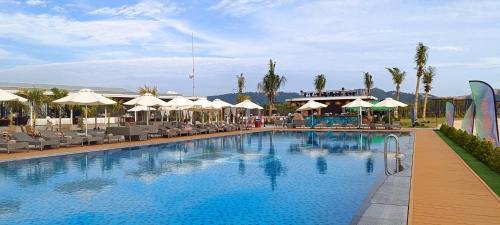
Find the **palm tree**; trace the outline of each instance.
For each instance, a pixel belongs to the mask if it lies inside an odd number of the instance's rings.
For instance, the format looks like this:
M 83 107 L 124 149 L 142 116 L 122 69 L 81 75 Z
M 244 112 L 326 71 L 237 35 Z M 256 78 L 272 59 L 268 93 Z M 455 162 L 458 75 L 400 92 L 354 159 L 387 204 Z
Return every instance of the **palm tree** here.
M 315 88 L 318 94 L 318 96 L 321 96 L 321 94 L 325 88 L 326 84 L 326 79 L 324 74 L 320 74 L 315 77 L 314 82 Z
M 321 96 L 322 93 L 325 88 L 326 84 L 326 79 L 324 74 L 320 74 L 315 77 L 314 82 L 315 88 L 318 94 L 318 96 Z M 321 115 L 321 109 L 318 109 L 318 114 Z
M 245 100 L 243 96 L 243 91 L 245 87 L 245 78 L 243 73 L 240 73 L 242 74 L 236 76 L 237 80 L 237 85 L 238 93 L 236 97 L 237 104 Z
M 32 110 L 31 114 L 31 118 L 33 127 L 36 127 L 36 124 L 37 112 L 41 110 L 41 106 L 48 100 L 44 94 L 45 90 L 43 89 L 34 88 L 32 89 L 21 89 L 19 93 L 21 95 L 29 100 L 29 103 Z
M 366 95 L 369 96 L 370 96 L 371 92 L 371 90 L 373 87 L 374 82 L 373 81 L 373 77 L 369 72 L 365 72 L 364 75 L 364 83 L 366 90 Z
M 51 89 L 52 94 L 51 98 L 51 102 L 58 99 L 65 97 L 68 95 L 68 91 L 63 89 L 55 88 L 55 87 Z M 61 130 L 62 124 L 61 125 L 62 117 L 62 112 L 63 106 L 60 104 L 53 104 L 54 108 L 58 111 L 59 123 L 59 130 Z
M 108 124 L 108 128 L 110 125 L 111 117 L 111 113 L 116 114 L 116 113 L 120 113 L 124 108 L 123 101 L 122 99 L 118 100 L 114 100 L 116 101 L 116 104 L 112 105 L 111 112 L 108 112 L 108 117 L 107 115 L 108 120 L 107 122 Z
M 427 62 L 428 54 L 427 56 L 428 47 L 426 46 L 421 42 L 419 42 L 416 48 L 416 52 L 414 60 L 415 60 L 417 72 L 417 78 L 415 94 L 414 101 L 414 105 L 413 112 L 415 116 L 415 118 L 418 118 L 418 106 L 419 90 L 420 80 L 424 72 L 426 63 Z
M 272 59 L 270 59 L 269 64 L 269 69 L 268 73 L 264 76 L 261 82 L 259 83 L 257 88 L 263 93 L 267 96 L 269 104 L 269 116 L 273 115 L 272 114 L 273 105 L 275 98 L 278 93 L 279 89 L 283 87 L 286 82 L 286 80 L 285 76 L 281 75 L 275 74 L 275 69 L 276 63 L 275 61 L 274 63 Z
M 400 86 L 404 79 L 405 79 L 406 73 L 405 71 L 401 71 L 398 67 L 394 67 L 392 68 L 386 68 L 392 76 L 392 79 L 394 83 L 396 86 L 396 100 L 400 101 Z
M 154 96 L 158 96 L 158 90 L 157 86 L 149 87 L 151 86 L 145 85 L 143 87 L 139 87 L 138 90 L 139 94 L 143 95 L 147 93 L 149 93 L 153 95 Z
M 424 93 L 425 91 L 423 110 L 423 119 L 425 122 L 426 116 L 427 104 L 429 92 L 431 91 L 432 87 L 431 85 L 436 74 L 436 70 L 435 67 L 429 66 L 424 72 L 422 81 L 424 86 Z

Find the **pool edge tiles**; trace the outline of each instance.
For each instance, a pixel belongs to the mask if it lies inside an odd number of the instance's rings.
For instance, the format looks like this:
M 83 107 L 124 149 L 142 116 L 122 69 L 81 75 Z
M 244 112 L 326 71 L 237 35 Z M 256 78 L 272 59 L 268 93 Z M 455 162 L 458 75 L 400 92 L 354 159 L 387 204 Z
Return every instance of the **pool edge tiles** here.
M 411 132 L 412 144 L 405 149 L 411 151 L 403 152 L 405 156 L 401 162 L 406 168 L 404 171 L 385 177 L 384 181 L 377 187 L 375 192 L 370 196 L 368 197 L 367 202 L 360 214 L 356 215 L 351 222 L 351 224 L 366 225 L 380 224 L 389 225 L 404 225 L 408 224 L 409 203 L 410 199 L 411 178 L 413 173 L 413 154 L 415 150 L 415 140 L 416 136 L 415 132 Z

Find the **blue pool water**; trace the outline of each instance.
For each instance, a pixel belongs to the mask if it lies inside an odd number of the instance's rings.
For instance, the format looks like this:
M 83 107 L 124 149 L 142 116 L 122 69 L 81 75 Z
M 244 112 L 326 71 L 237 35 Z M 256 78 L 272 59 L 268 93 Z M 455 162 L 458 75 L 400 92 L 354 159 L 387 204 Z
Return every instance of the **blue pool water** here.
M 309 132 L 263 132 L 257 133 L 116 150 L 12 162 L 0 163 L 0 224 L 65 224 L 222 224 L 349 224 L 374 186 L 383 175 L 383 140 L 386 134 L 377 133 Z M 410 139 L 403 134 L 399 134 L 404 145 Z

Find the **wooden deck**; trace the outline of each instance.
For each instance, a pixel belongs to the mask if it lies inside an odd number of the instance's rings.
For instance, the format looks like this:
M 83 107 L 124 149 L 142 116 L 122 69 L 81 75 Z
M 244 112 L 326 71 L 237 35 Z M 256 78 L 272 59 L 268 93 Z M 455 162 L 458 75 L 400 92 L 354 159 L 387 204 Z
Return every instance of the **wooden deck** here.
M 500 200 L 443 140 L 433 130 L 416 130 L 416 145 L 414 158 L 412 184 L 411 189 L 409 211 L 409 224 L 413 225 L 422 224 L 500 224 Z

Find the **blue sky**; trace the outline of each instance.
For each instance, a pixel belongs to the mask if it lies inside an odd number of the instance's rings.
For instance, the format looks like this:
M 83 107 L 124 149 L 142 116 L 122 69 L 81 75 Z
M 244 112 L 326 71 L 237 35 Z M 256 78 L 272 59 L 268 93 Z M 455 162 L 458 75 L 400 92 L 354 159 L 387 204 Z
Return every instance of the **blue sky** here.
M 477 79 L 486 81 L 496 88 L 500 87 L 500 1 L 400 1 L 378 0 L 366 1 L 352 0 L 310 1 L 288 0 L 183 1 L 151 0 L 127 1 L 105 0 L 94 1 L 80 0 L 0 0 L 0 81 L 118 87 L 134 90 L 144 84 L 157 85 L 162 93 L 169 90 L 191 94 L 191 82 L 188 78 L 191 70 L 191 32 L 195 35 L 196 95 L 208 95 L 232 92 L 236 84 L 235 76 L 243 72 L 247 78 L 247 91 L 254 91 L 260 78 L 267 72 L 267 62 L 271 58 L 277 61 L 277 72 L 288 78 L 284 91 L 312 90 L 314 74 L 324 73 L 327 78 L 327 89 L 361 88 L 363 72 L 368 71 L 373 74 L 376 87 L 392 91 L 393 85 L 390 76 L 384 67 L 399 67 L 407 72 L 407 77 L 402 86 L 403 91 L 414 92 L 416 78 L 413 60 L 416 44 L 422 42 L 429 46 L 429 64 L 438 68 L 433 93 L 442 96 L 469 94 L 468 80 Z

